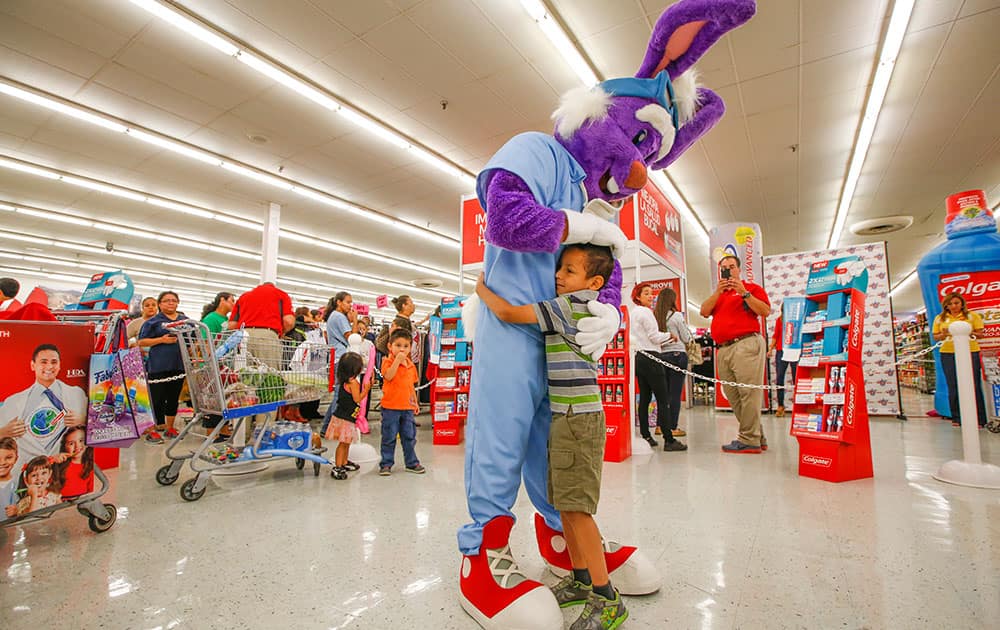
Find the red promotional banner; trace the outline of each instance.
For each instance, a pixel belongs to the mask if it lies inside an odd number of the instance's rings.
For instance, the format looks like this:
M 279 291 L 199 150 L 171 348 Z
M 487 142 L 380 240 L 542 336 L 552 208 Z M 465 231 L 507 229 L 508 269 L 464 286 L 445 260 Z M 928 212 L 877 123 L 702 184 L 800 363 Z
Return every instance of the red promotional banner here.
M 680 215 L 656 186 L 650 180 L 643 189 L 626 201 L 621 212 L 621 228 L 629 240 L 636 240 L 660 257 L 673 269 L 683 275 L 685 271 Z
M 462 199 L 461 215 L 462 219 L 462 265 L 480 264 L 484 261 L 486 218 L 486 212 L 480 205 L 476 197 Z

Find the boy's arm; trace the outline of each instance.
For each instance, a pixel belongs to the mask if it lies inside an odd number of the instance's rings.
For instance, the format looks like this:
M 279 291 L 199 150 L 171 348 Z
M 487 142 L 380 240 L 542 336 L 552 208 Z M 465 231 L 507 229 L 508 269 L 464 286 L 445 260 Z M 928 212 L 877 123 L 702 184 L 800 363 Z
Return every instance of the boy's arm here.
M 514 306 L 488 288 L 485 284 L 482 272 L 477 282 L 476 290 L 477 294 L 490 310 L 502 321 L 515 324 L 533 324 L 538 322 L 533 305 Z

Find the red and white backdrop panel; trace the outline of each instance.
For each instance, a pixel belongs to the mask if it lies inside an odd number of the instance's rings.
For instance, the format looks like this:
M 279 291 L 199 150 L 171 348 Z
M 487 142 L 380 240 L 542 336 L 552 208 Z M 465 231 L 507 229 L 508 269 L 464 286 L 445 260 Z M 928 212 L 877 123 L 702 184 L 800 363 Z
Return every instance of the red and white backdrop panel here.
M 768 332 L 773 335 L 773 326 L 781 311 L 777 307 L 786 296 L 804 296 L 810 264 L 815 260 L 836 258 L 851 255 L 859 255 L 869 271 L 864 334 L 863 358 L 868 410 L 869 415 L 895 415 L 900 413 L 898 385 L 892 327 L 892 315 L 889 296 L 889 279 L 885 241 L 849 247 L 822 251 L 790 253 L 763 257 L 764 285 L 774 308 L 768 320 Z

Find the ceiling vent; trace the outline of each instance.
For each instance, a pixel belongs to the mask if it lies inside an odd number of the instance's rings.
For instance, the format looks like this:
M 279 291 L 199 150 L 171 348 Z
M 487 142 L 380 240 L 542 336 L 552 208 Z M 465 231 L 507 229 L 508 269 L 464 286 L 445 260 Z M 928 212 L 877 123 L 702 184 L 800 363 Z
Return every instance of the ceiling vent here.
M 420 279 L 413 280 L 412 283 L 415 287 L 426 289 L 434 289 L 438 288 L 442 286 L 442 281 L 437 279 L 431 278 L 418 278 Z
M 861 236 L 867 236 L 871 235 L 878 236 L 903 230 L 911 226 L 913 222 L 913 217 L 901 215 L 899 216 L 893 216 L 883 217 L 867 220 L 852 224 L 849 229 L 853 234 Z

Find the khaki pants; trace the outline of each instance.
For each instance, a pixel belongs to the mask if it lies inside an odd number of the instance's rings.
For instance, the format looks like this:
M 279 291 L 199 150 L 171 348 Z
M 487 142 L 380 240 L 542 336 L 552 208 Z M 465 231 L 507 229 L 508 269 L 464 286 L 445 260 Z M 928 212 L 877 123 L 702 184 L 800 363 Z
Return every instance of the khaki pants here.
M 281 370 L 282 349 L 277 333 L 273 330 L 261 328 L 245 328 L 247 336 L 246 347 L 250 354 L 260 362 L 275 370 Z M 251 441 L 253 425 L 264 426 L 271 414 L 262 414 L 253 417 L 253 421 L 246 419 L 244 423 L 245 437 L 247 444 Z
M 281 366 L 282 352 L 282 348 L 279 342 L 279 337 L 273 330 L 261 328 L 249 328 L 245 330 L 247 337 L 247 348 L 252 356 L 262 363 L 276 370 L 280 370 Z
M 764 368 L 766 356 L 766 345 L 762 336 L 758 334 L 741 340 L 733 344 L 719 348 L 717 355 L 719 379 L 724 380 L 759 385 L 763 383 Z M 761 445 L 764 438 L 761 426 L 760 412 L 762 405 L 762 390 L 736 387 L 723 384 L 723 391 L 730 404 L 739 423 L 739 432 L 738 441 L 744 444 L 756 447 Z

